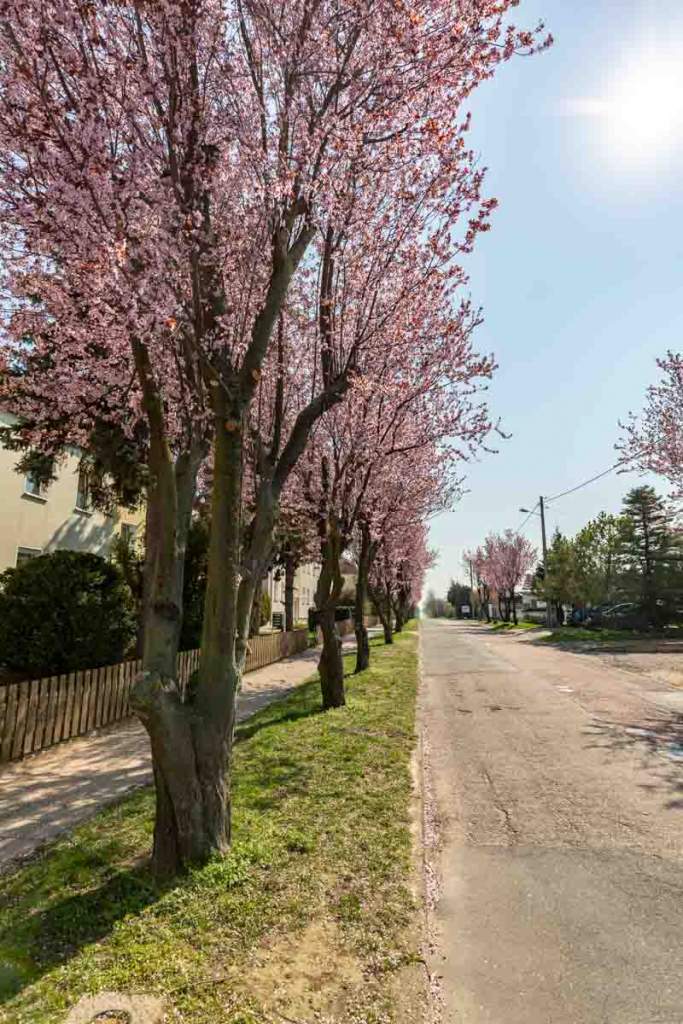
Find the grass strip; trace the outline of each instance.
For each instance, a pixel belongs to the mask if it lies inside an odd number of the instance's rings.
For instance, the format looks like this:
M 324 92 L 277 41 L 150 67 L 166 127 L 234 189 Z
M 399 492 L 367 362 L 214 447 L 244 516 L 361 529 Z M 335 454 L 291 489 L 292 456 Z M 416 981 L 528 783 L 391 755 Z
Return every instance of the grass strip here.
M 492 625 L 491 630 L 494 632 L 499 632 L 517 630 L 521 631 L 530 630 L 538 630 L 544 627 L 540 624 L 536 622 L 521 620 L 516 624 L 512 622 L 499 621 Z
M 556 644 L 579 644 L 588 643 L 597 644 L 630 641 L 654 640 L 662 638 L 663 634 L 651 633 L 641 631 L 621 629 L 572 627 L 558 628 L 540 639 L 545 643 Z
M 357 676 L 347 675 L 347 707 L 322 714 L 317 677 L 280 702 L 261 711 L 239 727 L 234 754 L 233 808 L 234 843 L 229 854 L 164 887 L 157 884 L 148 870 L 153 814 L 153 793 L 147 788 L 106 809 L 12 874 L 0 878 L 0 1020 L 13 1024 L 60 1024 L 81 995 L 106 991 L 164 995 L 170 1004 L 169 1020 L 186 1024 L 236 1024 L 317 1017 L 382 1024 L 397 1016 L 391 980 L 401 966 L 415 963 L 414 906 L 410 892 L 411 846 L 409 813 L 411 797 L 410 758 L 413 749 L 417 679 L 416 632 L 412 626 L 389 647 L 373 645 L 372 668 Z

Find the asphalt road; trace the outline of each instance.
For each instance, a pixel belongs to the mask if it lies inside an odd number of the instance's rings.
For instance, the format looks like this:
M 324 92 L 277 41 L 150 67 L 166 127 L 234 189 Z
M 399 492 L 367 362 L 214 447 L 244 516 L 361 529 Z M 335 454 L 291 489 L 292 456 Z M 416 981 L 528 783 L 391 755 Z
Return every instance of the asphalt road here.
M 425 621 L 422 625 L 423 692 L 422 713 L 427 792 L 432 792 L 433 868 L 435 948 L 431 969 L 440 976 L 446 1020 L 460 1024 L 683 1024 L 683 693 L 654 678 L 614 669 L 593 654 L 572 654 L 485 631 L 474 624 Z

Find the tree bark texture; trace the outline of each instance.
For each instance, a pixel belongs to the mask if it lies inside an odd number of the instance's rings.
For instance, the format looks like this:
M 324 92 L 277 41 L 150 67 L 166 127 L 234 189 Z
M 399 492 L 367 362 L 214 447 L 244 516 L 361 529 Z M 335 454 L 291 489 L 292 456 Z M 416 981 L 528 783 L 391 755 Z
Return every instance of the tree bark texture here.
M 343 706 L 345 702 L 343 660 L 340 640 L 336 626 L 335 613 L 343 587 L 343 577 L 340 564 L 343 546 L 336 517 L 331 513 L 321 524 L 321 568 L 316 591 L 315 600 L 323 641 L 322 651 L 318 666 L 321 685 L 323 709 L 327 709 Z
M 342 649 L 342 644 L 337 629 L 335 619 L 335 606 L 328 606 L 320 613 L 320 624 L 323 640 L 322 652 L 319 660 L 318 669 L 321 683 L 322 703 L 324 710 L 345 706 L 345 694 Z
M 156 814 L 152 863 L 157 874 L 172 874 L 185 864 L 202 857 L 210 825 L 197 823 L 206 817 L 199 794 L 208 769 L 194 747 L 193 737 L 197 727 L 176 676 L 178 647 L 182 620 L 182 599 L 185 556 L 198 470 L 205 451 L 203 442 L 189 443 L 185 451 L 173 455 L 166 437 L 163 404 L 152 372 L 146 348 L 141 342 L 134 342 L 133 353 L 150 431 L 148 505 L 146 530 L 144 616 L 142 655 L 143 670 L 136 679 L 131 695 L 132 706 L 150 736 L 156 794 Z
M 176 678 L 177 643 L 181 617 L 183 556 L 172 565 L 173 524 L 169 509 L 175 505 L 170 485 L 158 516 L 163 527 L 157 538 L 151 628 L 146 629 L 143 671 L 134 688 L 134 708 L 150 735 L 156 793 L 156 813 L 152 864 L 157 875 L 172 875 L 209 858 L 213 852 L 226 852 L 230 841 L 230 808 L 229 773 L 236 693 L 241 671 L 235 652 L 236 598 L 240 535 L 241 459 L 240 442 L 226 426 L 225 416 L 216 426 L 210 555 L 200 666 L 197 675 L 185 689 Z M 187 525 L 192 505 L 181 475 L 176 474 L 175 513 L 187 507 Z M 168 482 L 163 468 L 159 480 Z
M 355 673 L 361 672 L 368 668 L 370 663 L 370 653 L 368 633 L 364 620 L 364 615 L 368 584 L 368 574 L 371 555 L 371 542 L 369 529 L 365 523 L 361 527 L 361 543 L 358 560 L 354 614 L 355 621 L 356 655 Z
M 262 600 L 263 591 L 262 588 L 262 579 L 255 585 L 250 614 L 249 627 L 248 633 L 250 638 L 259 635 L 261 624 Z
M 382 625 L 385 644 L 393 644 L 392 619 L 391 602 L 387 598 L 387 592 L 382 585 L 370 589 L 370 595 Z

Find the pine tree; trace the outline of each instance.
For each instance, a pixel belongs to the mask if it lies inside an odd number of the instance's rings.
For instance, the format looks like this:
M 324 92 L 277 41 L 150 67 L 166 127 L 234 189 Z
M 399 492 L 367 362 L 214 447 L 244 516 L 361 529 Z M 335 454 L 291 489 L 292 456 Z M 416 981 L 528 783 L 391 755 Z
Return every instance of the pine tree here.
M 632 489 L 625 497 L 623 503 L 624 524 L 622 537 L 621 550 L 625 568 L 624 577 L 625 588 L 639 605 L 650 624 L 660 624 L 668 618 L 674 600 L 680 573 L 678 569 L 677 546 L 672 528 L 672 514 L 661 497 L 656 494 L 655 489 L 648 485 Z

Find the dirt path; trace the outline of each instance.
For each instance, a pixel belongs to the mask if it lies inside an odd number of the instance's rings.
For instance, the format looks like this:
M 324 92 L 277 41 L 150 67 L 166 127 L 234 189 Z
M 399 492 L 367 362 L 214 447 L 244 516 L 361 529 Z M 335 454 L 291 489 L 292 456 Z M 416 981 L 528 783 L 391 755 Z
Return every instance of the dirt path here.
M 98 808 L 119 798 L 132 789 L 152 783 L 152 775 L 147 734 L 137 720 L 131 719 L 107 730 L 61 744 L 25 760 L 6 765 L 0 771 L 0 870 L 6 870 L 12 863 L 29 855 L 39 846 L 93 814 Z M 315 672 L 320 652 L 313 649 L 245 675 L 237 706 L 237 720 L 242 721 L 267 704 L 281 698 Z
M 438 941 L 431 969 L 441 976 L 447 1022 L 471 1024 L 683 1024 L 683 976 L 679 968 L 683 922 L 683 694 L 657 676 L 615 666 L 600 658 L 570 653 L 491 634 L 471 624 L 425 622 L 422 627 L 423 691 L 422 715 L 438 839 L 432 862 L 438 880 L 433 918 Z

